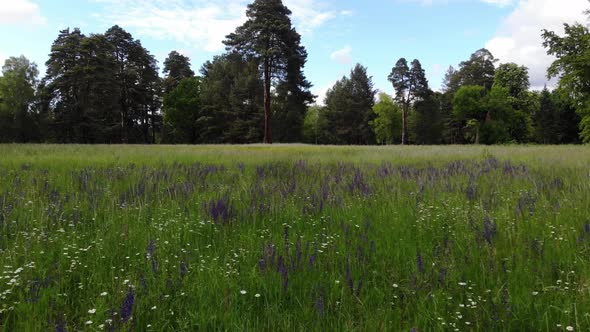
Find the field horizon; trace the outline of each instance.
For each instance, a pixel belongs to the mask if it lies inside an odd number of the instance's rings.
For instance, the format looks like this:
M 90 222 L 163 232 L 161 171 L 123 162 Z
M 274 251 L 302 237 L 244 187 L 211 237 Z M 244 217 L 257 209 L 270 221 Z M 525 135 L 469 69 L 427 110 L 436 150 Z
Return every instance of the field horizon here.
M 345 161 L 378 163 L 384 161 L 392 161 L 404 163 L 445 162 L 460 159 L 486 158 L 491 156 L 497 158 L 522 162 L 540 162 L 561 163 L 568 166 L 584 166 L 590 162 L 589 145 L 433 145 L 429 146 L 409 145 L 346 146 L 338 145 L 312 145 L 300 143 L 288 144 L 262 144 L 226 145 L 168 145 L 98 144 L 94 145 L 76 144 L 0 144 L 0 155 L 6 156 L 0 160 L 0 165 L 21 162 L 40 163 L 59 160 L 78 163 L 80 165 L 96 163 L 166 162 L 166 158 L 172 161 L 230 162 L 235 161 L 250 162 L 239 158 L 250 157 L 251 161 L 295 161 L 299 159 L 307 159 L 313 161 Z

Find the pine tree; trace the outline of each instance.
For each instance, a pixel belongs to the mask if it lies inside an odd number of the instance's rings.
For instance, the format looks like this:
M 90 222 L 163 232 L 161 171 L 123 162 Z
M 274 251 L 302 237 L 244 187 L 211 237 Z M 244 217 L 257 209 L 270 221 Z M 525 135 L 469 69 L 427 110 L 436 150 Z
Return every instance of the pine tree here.
M 246 13 L 248 20 L 233 33 L 227 36 L 224 42 L 229 52 L 238 53 L 247 61 L 254 61 L 259 64 L 262 75 L 264 97 L 263 101 L 264 119 L 264 143 L 272 144 L 273 140 L 272 133 L 272 112 L 271 107 L 272 103 L 271 86 L 279 82 L 290 81 L 295 84 L 304 83 L 298 85 L 303 89 L 307 89 L 305 81 L 292 76 L 298 74 L 297 67 L 302 68 L 305 62 L 306 54 L 300 43 L 300 37 L 292 26 L 290 18 L 291 12 L 280 0 L 256 0 L 248 6 Z M 288 68 L 293 64 L 296 68 Z
M 376 117 L 373 108 L 375 91 L 373 87 L 372 78 L 367 75 L 367 68 L 357 64 L 350 74 L 350 77 L 344 77 L 340 80 L 327 92 L 325 101 L 326 107 L 325 111 L 328 129 L 331 133 L 331 143 L 338 144 L 375 144 L 375 136 L 370 124 Z
M 165 76 L 163 84 L 164 90 L 164 94 L 166 94 L 173 90 L 177 86 L 178 86 L 183 79 L 188 78 L 194 77 L 195 75 L 194 71 L 191 68 L 191 63 L 189 58 L 181 54 L 176 51 L 171 51 L 168 56 L 164 62 L 163 72 Z
M 408 113 L 414 102 L 423 98 L 428 93 L 428 82 L 425 76 L 425 73 L 419 61 L 415 59 L 411 64 L 411 68 L 409 67 L 405 58 L 400 58 L 396 63 L 387 79 L 392 83 L 395 93 L 395 99 L 399 102 L 402 107 L 402 135 L 401 144 L 403 145 L 408 143 Z

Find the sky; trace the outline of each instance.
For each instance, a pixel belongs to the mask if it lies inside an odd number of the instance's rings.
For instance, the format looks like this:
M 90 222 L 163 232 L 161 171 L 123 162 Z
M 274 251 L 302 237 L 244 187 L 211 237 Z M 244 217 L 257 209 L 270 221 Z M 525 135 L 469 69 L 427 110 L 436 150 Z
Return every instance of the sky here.
M 318 96 L 318 102 L 322 103 L 326 91 L 341 77 L 348 74 L 357 62 L 367 67 L 377 90 L 392 94 L 392 89 L 387 77 L 396 61 L 401 57 L 411 60 L 418 59 L 424 68 L 431 88 L 439 90 L 445 73 L 450 64 L 456 67 L 478 49 L 487 47 L 501 63 L 512 62 L 529 67 L 532 88 L 540 89 L 547 83 L 546 69 L 553 60 L 542 46 L 541 30 L 546 29 L 563 33 L 563 22 L 588 24 L 584 10 L 590 9 L 589 0 L 307 0 L 282 0 L 292 11 L 292 20 L 309 54 L 304 73 L 313 84 L 312 92 Z M 193 69 L 197 72 L 203 63 L 224 52 L 223 38 L 246 20 L 245 9 L 250 0 L 1 0 L 0 11 L 0 64 L 9 56 L 23 55 L 36 62 L 43 74 L 51 45 L 61 29 L 79 27 L 84 34 L 101 33 L 116 24 L 127 30 L 162 63 L 170 51 L 175 50 L 191 58 Z

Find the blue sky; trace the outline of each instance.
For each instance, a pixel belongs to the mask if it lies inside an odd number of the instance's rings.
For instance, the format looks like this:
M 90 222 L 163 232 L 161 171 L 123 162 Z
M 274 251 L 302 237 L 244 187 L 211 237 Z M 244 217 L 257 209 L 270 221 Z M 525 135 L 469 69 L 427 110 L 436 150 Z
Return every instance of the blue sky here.
M 367 0 L 363 1 L 341 0 L 283 0 L 293 12 L 292 20 L 301 34 L 309 55 L 305 73 L 314 85 L 313 92 L 321 96 L 338 79 L 347 74 L 357 61 L 367 67 L 377 89 L 389 93 L 392 89 L 386 78 L 398 58 L 419 59 L 425 69 L 432 88 L 438 89 L 448 65 L 455 66 L 479 48 L 486 47 L 503 62 L 514 62 L 528 66 L 533 88 L 540 88 L 546 83 L 545 72 L 552 59 L 547 56 L 541 44 L 540 29 L 545 28 L 559 31 L 563 22 L 587 22 L 582 12 L 590 6 L 587 0 Z M 60 30 L 67 27 L 80 27 L 85 34 L 103 32 L 114 24 L 118 24 L 134 35 L 162 63 L 170 50 L 177 50 L 191 58 L 194 69 L 198 71 L 202 63 L 223 51 L 222 38 L 245 20 L 244 10 L 249 0 L 8 0 L 0 6 L 0 61 L 7 57 L 22 54 L 38 63 L 42 71 L 52 42 Z

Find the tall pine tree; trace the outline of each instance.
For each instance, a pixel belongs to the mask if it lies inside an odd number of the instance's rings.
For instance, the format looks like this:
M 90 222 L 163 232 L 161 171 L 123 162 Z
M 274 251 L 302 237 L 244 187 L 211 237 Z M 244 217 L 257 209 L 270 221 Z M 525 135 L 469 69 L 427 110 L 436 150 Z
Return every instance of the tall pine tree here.
M 298 86 L 296 90 L 290 89 L 292 94 L 301 91 L 306 91 L 310 86 L 301 74 L 307 55 L 300 43 L 300 36 L 292 26 L 290 18 L 291 12 L 280 0 L 256 0 L 248 6 L 246 13 L 248 20 L 233 33 L 227 36 L 224 42 L 229 52 L 238 53 L 247 61 L 255 61 L 260 67 L 263 85 L 264 135 L 263 142 L 271 144 L 273 140 L 272 131 L 272 117 L 273 113 L 271 109 L 272 101 L 271 87 L 281 82 Z M 309 98 L 300 96 L 293 97 L 305 100 Z
M 428 93 L 428 82 L 425 76 L 425 73 L 419 61 L 415 59 L 411 64 L 411 68 L 409 67 L 405 58 L 400 58 L 396 63 L 387 79 L 392 83 L 395 93 L 395 98 L 400 104 L 402 108 L 402 135 L 401 144 L 403 145 L 408 143 L 408 114 L 415 101 L 420 100 Z

